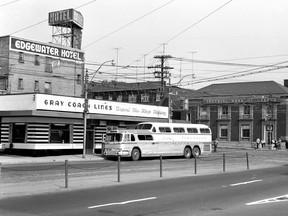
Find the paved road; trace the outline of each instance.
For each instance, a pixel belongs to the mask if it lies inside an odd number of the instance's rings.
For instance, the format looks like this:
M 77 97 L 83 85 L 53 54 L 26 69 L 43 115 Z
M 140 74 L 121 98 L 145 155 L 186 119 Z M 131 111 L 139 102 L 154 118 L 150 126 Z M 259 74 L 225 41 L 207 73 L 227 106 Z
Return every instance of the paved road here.
M 130 183 L 150 181 L 173 178 L 221 173 L 224 171 L 223 160 L 225 154 L 225 173 L 247 170 L 247 163 L 246 152 L 248 152 L 249 168 L 251 170 L 266 167 L 270 167 L 288 164 L 288 151 L 270 151 L 221 149 L 223 150 L 206 157 L 202 157 L 197 160 L 197 169 L 195 175 L 195 163 L 194 159 L 187 160 L 180 158 L 164 158 L 162 166 L 162 178 L 160 178 L 160 163 L 159 158 L 155 159 L 149 159 L 135 162 L 127 160 L 121 162 L 120 177 L 120 182 L 118 182 L 118 165 L 117 161 L 109 161 L 98 158 L 94 160 L 86 159 L 81 161 L 81 156 L 76 160 L 69 160 L 68 179 L 68 188 L 65 188 L 65 181 L 64 160 L 60 161 L 59 158 L 54 158 L 55 162 L 48 162 L 42 158 L 35 158 L 42 164 L 32 163 L 2 164 L 0 192 L 2 198 L 14 196 L 20 196 L 51 192 L 62 192 L 77 189 L 129 184 Z
M 282 167 L 247 171 L 241 172 L 234 172 L 215 175 L 210 175 L 194 176 L 139 183 L 114 186 L 73 191 L 68 191 L 61 193 L 51 193 L 24 197 L 14 197 L 5 199 L 0 202 L 0 206 L 1 216 L 13 215 L 14 216 L 23 215 L 28 216 L 37 215 L 56 216 L 61 215 L 78 216 L 95 215 L 99 216 L 116 215 L 150 215 L 167 216 L 200 215 L 204 216 L 209 215 L 217 216 L 259 215 L 263 216 L 278 215 L 287 215 L 287 209 L 288 192 L 287 185 L 288 175 L 287 166 L 280 166 Z

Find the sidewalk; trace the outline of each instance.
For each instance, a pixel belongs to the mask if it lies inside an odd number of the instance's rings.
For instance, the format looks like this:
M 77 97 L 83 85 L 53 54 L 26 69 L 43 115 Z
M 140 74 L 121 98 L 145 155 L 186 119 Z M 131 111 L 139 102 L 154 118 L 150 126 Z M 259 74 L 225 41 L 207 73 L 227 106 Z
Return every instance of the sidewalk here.
M 56 155 L 50 156 L 41 156 L 37 157 L 29 156 L 17 155 L 0 153 L 0 163 L 4 165 L 5 164 L 16 164 L 35 163 L 40 163 L 59 162 L 64 162 L 65 160 L 72 161 L 88 161 L 99 160 L 103 160 L 103 158 L 101 155 L 91 154 L 86 154 L 84 159 L 82 154 L 72 155 L 60 155 L 54 156 Z

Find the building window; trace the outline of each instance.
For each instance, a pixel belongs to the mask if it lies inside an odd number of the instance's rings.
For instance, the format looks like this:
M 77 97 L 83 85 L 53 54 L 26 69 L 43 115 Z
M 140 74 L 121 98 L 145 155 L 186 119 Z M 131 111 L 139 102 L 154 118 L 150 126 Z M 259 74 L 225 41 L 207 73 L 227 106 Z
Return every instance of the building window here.
M 122 102 L 123 97 L 121 96 L 123 95 L 118 95 L 117 97 L 117 101 L 120 102 Z
M 26 126 L 26 124 L 24 123 L 13 123 L 12 128 L 12 143 L 25 143 Z
M 204 106 L 201 106 L 200 109 L 199 114 L 200 112 L 200 119 L 209 119 L 208 114 L 208 107 Z
M 220 139 L 223 140 L 228 140 L 228 125 L 220 125 Z
M 50 57 L 46 57 L 45 60 L 45 72 L 53 73 L 52 72 L 52 58 Z
M 244 140 L 250 140 L 250 125 L 242 125 L 241 128 L 241 138 Z
M 145 94 L 141 94 L 141 102 L 149 102 L 149 95 Z
M 23 86 L 23 79 L 19 78 L 18 81 L 18 89 L 23 90 L 24 89 Z
M 220 109 L 220 119 L 228 119 L 229 117 L 229 107 L 225 105 L 226 106 L 221 106 Z
M 50 137 L 50 143 L 70 143 L 70 125 L 66 124 L 51 124 Z
M 81 84 L 81 74 L 77 74 L 77 81 L 76 79 L 77 84 Z
M 156 95 L 156 102 L 162 101 L 161 100 L 161 95 L 162 94 L 158 93 Z
M 19 57 L 18 62 L 20 63 L 24 63 L 24 53 L 23 52 L 19 52 Z
M 224 115 L 228 115 L 228 106 L 222 106 L 222 107 L 221 111 L 222 109 L 221 114 Z
M 108 98 L 109 101 L 112 101 L 113 100 L 113 96 L 111 95 L 109 95 Z
M 250 115 L 250 105 L 245 105 L 244 108 L 244 115 Z
M 35 60 L 34 64 L 36 65 L 40 65 L 39 56 L 40 55 L 35 55 Z
M 51 82 L 45 82 L 45 88 L 44 93 L 51 94 L 52 92 L 52 87 Z
M 39 90 L 39 81 L 35 80 L 34 85 L 34 91 L 38 92 Z
M 128 96 L 128 102 L 132 103 L 136 103 L 137 99 L 137 95 L 132 95 L 134 94 Z

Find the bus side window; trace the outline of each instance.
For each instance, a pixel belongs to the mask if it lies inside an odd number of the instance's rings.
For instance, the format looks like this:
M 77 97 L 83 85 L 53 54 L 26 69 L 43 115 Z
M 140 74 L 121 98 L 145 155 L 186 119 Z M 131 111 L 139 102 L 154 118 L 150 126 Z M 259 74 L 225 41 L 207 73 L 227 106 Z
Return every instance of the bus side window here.
M 131 134 L 131 141 L 135 141 L 135 138 L 133 134 Z
M 153 140 L 153 136 L 151 135 L 146 135 L 146 140 Z
M 153 136 L 151 135 L 138 135 L 138 139 L 141 140 L 153 140 Z
M 200 132 L 203 133 L 210 133 L 210 130 L 207 128 L 200 128 Z
M 159 127 L 159 131 L 162 132 L 166 133 L 164 132 L 168 133 L 171 133 L 171 128 L 169 127 Z
M 141 140 L 145 140 L 145 135 L 138 135 L 138 139 Z
M 178 127 L 180 128 L 173 128 L 174 132 L 177 133 L 185 133 L 185 132 L 184 128 Z
M 130 141 L 130 134 L 125 134 L 124 136 L 124 140 L 122 141 L 127 141 L 125 142 Z
M 190 133 L 198 133 L 198 132 L 197 128 L 187 128 L 187 132 Z

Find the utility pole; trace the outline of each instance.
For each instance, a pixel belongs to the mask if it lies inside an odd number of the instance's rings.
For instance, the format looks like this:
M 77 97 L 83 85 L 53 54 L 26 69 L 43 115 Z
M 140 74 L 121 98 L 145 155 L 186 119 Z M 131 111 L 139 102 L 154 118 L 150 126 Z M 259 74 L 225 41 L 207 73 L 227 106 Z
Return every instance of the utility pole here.
M 121 47 L 118 47 L 114 48 L 116 51 L 116 78 L 115 80 L 117 83 L 118 79 L 118 70 L 119 56 L 119 49 L 121 49 Z
M 171 115 L 172 117 L 171 110 L 171 101 L 170 97 L 171 81 L 169 70 L 172 69 L 173 69 L 173 67 L 165 66 L 165 61 L 173 56 L 167 55 L 162 55 L 158 56 L 154 56 L 154 58 L 159 59 L 160 59 L 160 65 L 157 65 L 147 68 L 151 68 L 155 69 L 154 74 L 155 78 L 159 78 L 161 83 L 161 87 L 162 99 L 160 103 L 160 106 L 167 97 L 167 95 L 164 95 L 165 83 L 165 79 L 169 79 L 169 83 L 168 100 L 168 105 L 169 109 L 168 118 L 169 122 L 171 122 Z M 159 70 L 160 68 L 160 72 Z
M 84 123 L 83 140 L 83 153 L 82 157 L 85 158 L 86 156 L 86 145 L 87 135 L 86 137 L 87 131 L 87 121 L 88 105 L 88 79 L 89 81 L 88 69 L 86 69 L 86 72 L 84 82 L 85 82 L 84 85 L 84 104 L 83 119 Z
M 191 87 L 193 90 L 193 79 L 195 79 L 194 68 L 194 61 L 193 63 L 194 58 L 194 54 L 198 53 L 195 51 L 193 51 L 189 53 L 193 54 L 192 55 L 192 62 L 191 60 L 192 64 L 192 76 Z

